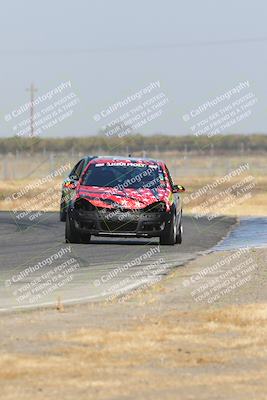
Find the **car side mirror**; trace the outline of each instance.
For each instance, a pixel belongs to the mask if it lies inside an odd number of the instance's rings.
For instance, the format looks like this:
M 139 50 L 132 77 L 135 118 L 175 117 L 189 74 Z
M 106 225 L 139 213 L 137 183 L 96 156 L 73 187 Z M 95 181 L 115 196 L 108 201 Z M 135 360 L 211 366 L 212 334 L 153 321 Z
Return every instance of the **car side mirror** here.
M 185 190 L 184 186 L 180 185 L 176 185 L 178 184 L 174 185 L 173 186 L 173 193 L 175 193 L 184 192 Z
M 71 175 L 69 177 L 71 181 L 78 181 L 79 179 L 79 177 L 75 174 Z

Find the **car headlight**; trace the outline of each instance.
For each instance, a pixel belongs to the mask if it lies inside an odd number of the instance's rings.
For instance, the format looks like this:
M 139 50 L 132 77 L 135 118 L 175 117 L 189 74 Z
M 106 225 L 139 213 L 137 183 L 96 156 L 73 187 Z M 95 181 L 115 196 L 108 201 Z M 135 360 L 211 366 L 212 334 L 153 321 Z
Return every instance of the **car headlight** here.
M 95 206 L 93 205 L 88 201 L 80 198 L 75 201 L 74 208 L 79 211 L 93 211 L 95 210 Z
M 148 206 L 143 210 L 146 212 L 161 212 L 166 211 L 166 204 L 163 202 L 156 202 L 158 203 L 153 203 Z

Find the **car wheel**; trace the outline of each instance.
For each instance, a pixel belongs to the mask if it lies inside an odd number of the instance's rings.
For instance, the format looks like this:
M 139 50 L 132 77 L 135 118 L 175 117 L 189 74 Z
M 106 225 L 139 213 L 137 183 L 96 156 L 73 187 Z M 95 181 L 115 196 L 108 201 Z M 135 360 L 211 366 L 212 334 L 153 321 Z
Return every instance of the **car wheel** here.
M 86 244 L 90 243 L 91 239 L 91 235 L 89 234 L 80 234 L 80 242 L 84 244 Z
M 67 212 L 66 214 L 66 218 L 65 233 L 65 237 L 66 243 L 81 243 L 85 244 L 90 243 L 91 237 L 91 235 L 78 232 L 78 231 L 75 227 L 68 214 Z
M 65 237 L 66 243 L 81 243 L 81 239 L 79 233 L 75 227 L 73 223 L 73 220 L 72 222 L 69 215 L 67 212 L 66 218 L 65 233 Z
M 177 237 L 177 223 L 176 216 L 175 212 L 174 212 L 172 217 L 170 223 L 166 224 L 164 229 L 160 236 L 160 244 L 163 245 L 173 245 L 176 243 Z
M 66 206 L 64 201 L 61 201 L 60 208 L 60 221 L 65 222 L 66 220 Z
M 181 244 L 182 242 L 183 229 L 182 222 L 182 218 L 181 216 L 179 226 L 177 231 L 176 242 L 177 244 Z

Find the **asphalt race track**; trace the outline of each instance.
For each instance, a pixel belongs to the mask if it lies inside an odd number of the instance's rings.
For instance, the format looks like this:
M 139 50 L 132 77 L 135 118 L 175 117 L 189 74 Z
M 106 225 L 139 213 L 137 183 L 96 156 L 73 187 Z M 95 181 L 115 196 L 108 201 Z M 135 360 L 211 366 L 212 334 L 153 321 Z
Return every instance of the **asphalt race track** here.
M 10 212 L 0 212 L 1 257 L 0 262 L 0 311 L 11 311 L 44 305 L 56 304 L 59 300 L 64 303 L 111 300 L 118 295 L 122 298 L 128 294 L 133 288 L 142 287 L 148 287 L 168 273 L 171 269 L 179 266 L 216 245 L 227 233 L 235 220 L 231 218 L 217 218 L 209 222 L 207 219 L 197 219 L 188 216 L 183 218 L 184 235 L 183 244 L 174 246 L 159 246 L 158 239 L 99 238 L 93 236 L 90 244 L 66 244 L 64 238 L 65 223 L 59 222 L 58 213 L 44 213 L 39 221 L 34 223 L 28 221 L 15 221 L 14 214 Z

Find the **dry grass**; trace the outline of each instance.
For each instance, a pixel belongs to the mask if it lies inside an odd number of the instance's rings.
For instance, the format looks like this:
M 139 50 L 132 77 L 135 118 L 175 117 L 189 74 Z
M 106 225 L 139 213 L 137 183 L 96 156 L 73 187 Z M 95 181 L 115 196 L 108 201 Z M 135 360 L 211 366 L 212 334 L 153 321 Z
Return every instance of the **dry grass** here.
M 27 184 L 34 182 L 34 180 L 22 181 L 5 181 L 1 188 L 0 197 L 0 209 L 5 211 L 20 210 L 27 210 L 27 201 L 30 201 L 32 205 L 32 210 L 40 210 L 40 202 L 35 200 L 37 196 L 50 189 L 53 190 L 52 200 L 48 199 L 48 201 L 45 205 L 47 211 L 58 211 L 59 207 L 61 192 L 61 181 L 59 178 L 56 182 L 48 183 L 44 186 L 30 191 L 19 199 L 11 201 L 5 201 L 4 199 L 13 193 L 17 192 Z M 267 200 L 267 194 L 266 190 L 267 184 L 267 177 L 258 177 L 255 179 L 256 185 L 251 191 L 251 197 L 244 202 L 239 203 L 236 200 L 233 204 L 226 208 L 226 212 L 222 213 L 232 216 L 242 216 L 246 215 L 263 216 L 267 214 L 267 210 L 266 206 Z M 188 177 L 182 180 L 180 178 L 180 183 L 185 185 L 186 189 L 186 193 L 182 195 L 184 197 L 196 192 L 201 188 L 209 183 L 214 182 L 216 177 L 201 176 L 203 177 Z M 217 190 L 213 190 L 193 201 L 191 201 L 183 207 L 185 213 L 194 213 L 194 208 L 199 206 L 207 200 L 208 196 L 213 196 L 220 191 L 223 191 L 231 185 L 239 182 L 240 178 L 232 179 L 230 184 L 220 185 Z M 220 209 L 218 209 L 219 213 L 220 215 Z
M 28 185 L 33 184 L 38 181 L 38 177 L 34 179 L 22 180 L 18 180 L 4 181 L 1 187 L 0 196 L 0 210 L 7 211 L 13 211 L 17 210 L 26 211 L 30 210 L 33 211 L 37 210 L 54 211 L 58 211 L 60 202 L 61 195 L 61 191 L 62 179 L 57 179 L 39 186 L 26 192 L 26 193 L 19 197 L 18 193 L 24 188 Z M 12 199 L 12 195 L 14 192 L 17 199 L 15 200 Z M 5 199 L 10 198 L 10 201 Z
M 193 399 L 215 399 L 215 393 L 220 394 L 221 398 L 266 399 L 267 393 L 266 375 L 267 371 L 266 357 L 267 333 L 267 304 L 258 304 L 190 313 L 174 311 L 158 319 L 146 320 L 127 328 L 106 330 L 102 329 L 81 329 L 71 333 L 51 334 L 34 340 L 45 340 L 50 350 L 40 354 L 2 354 L 0 362 L 0 380 L 5 382 L 1 390 L 4 399 L 53 399 L 57 397 L 67 399 L 133 399 L 137 398 L 152 399 Z M 19 398 L 15 395 L 20 386 Z M 181 397 L 176 397 L 179 392 Z
M 223 207 L 218 206 L 219 202 L 214 201 L 212 209 L 220 215 L 239 216 L 267 216 L 267 210 L 266 206 L 267 200 L 267 194 L 266 190 L 267 184 L 267 177 L 263 176 L 256 176 L 253 182 L 255 182 L 255 187 L 254 187 L 243 194 L 251 193 L 250 197 L 239 202 L 238 197 L 235 195 L 233 202 L 228 201 L 224 204 L 226 209 L 222 210 Z M 215 189 L 213 189 L 186 204 L 184 203 L 184 212 L 195 214 L 196 207 L 199 207 L 217 194 L 240 182 L 245 176 L 230 179 L 230 183 L 222 184 Z M 193 193 L 195 193 L 206 185 L 215 182 L 217 177 L 212 176 L 208 177 L 194 177 L 187 177 L 186 180 L 182 181 L 187 190 L 183 197 L 188 197 Z M 219 201 L 223 201 L 223 197 L 221 197 Z M 207 206 L 206 210 L 208 210 Z
M 184 205 L 184 209 L 186 213 L 194 213 L 194 208 L 200 205 L 207 200 L 207 198 L 215 195 L 219 192 L 223 192 L 228 187 L 239 182 L 247 175 L 252 175 L 255 179 L 256 185 L 251 191 L 251 197 L 243 203 L 234 200 L 234 204 L 222 210 L 221 214 L 234 216 L 251 215 L 267 215 L 266 203 L 267 197 L 266 190 L 267 180 L 264 168 L 265 164 L 265 157 L 262 155 L 244 155 L 230 156 L 226 155 L 218 156 L 200 156 L 188 154 L 186 157 L 172 153 L 163 153 L 161 154 L 150 154 L 156 158 L 160 157 L 167 162 L 175 178 L 174 181 L 184 185 L 187 191 L 183 196 L 185 197 L 221 177 L 245 163 L 249 163 L 249 171 L 231 180 L 228 184 L 223 184 L 194 201 Z M 26 179 L 8 180 L 3 181 L 0 190 L 0 209 L 9 211 L 16 210 L 23 210 L 27 209 L 27 201 L 32 201 L 32 211 L 39 208 L 49 211 L 58 211 L 61 191 L 61 184 L 63 177 L 47 183 L 41 186 L 37 189 L 31 190 L 16 201 L 4 201 L 5 198 L 18 191 L 26 185 L 35 181 L 51 172 L 49 164 L 42 164 L 35 170 L 35 177 L 30 177 Z M 52 187 L 55 188 L 54 192 L 53 199 L 42 207 L 42 203 L 34 200 L 38 195 Z M 20 169 L 26 171 L 33 167 L 31 159 L 20 159 Z M 64 165 L 70 161 L 63 159 L 57 160 L 57 167 Z M 40 164 L 40 158 L 34 161 L 36 165 Z M 218 212 L 220 215 L 220 207 L 218 207 Z

